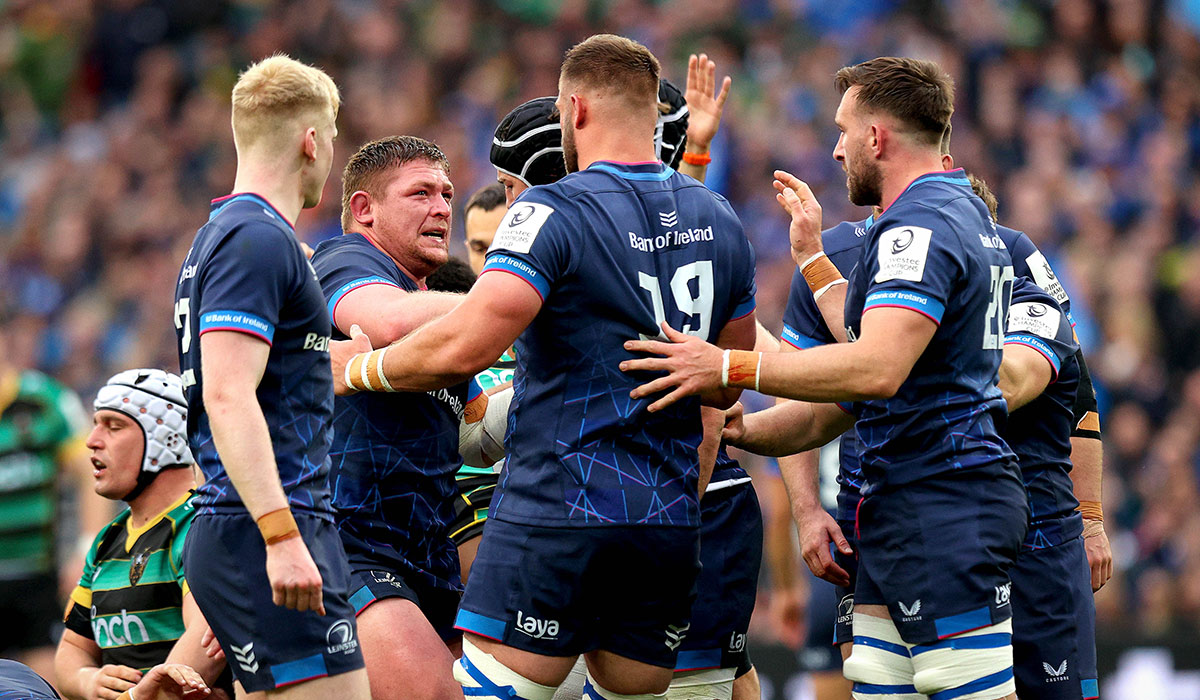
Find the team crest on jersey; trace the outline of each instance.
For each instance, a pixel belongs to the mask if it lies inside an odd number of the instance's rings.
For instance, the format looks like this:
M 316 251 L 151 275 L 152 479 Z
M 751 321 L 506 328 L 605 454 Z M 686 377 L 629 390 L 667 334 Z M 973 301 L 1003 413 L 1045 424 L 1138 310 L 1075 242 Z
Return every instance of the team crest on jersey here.
M 1056 337 L 1061 320 L 1061 312 L 1045 304 L 1034 302 L 1024 302 L 1017 304 L 1013 304 L 1010 308 L 1006 333 L 1012 333 L 1025 332 L 1043 338 L 1052 339 Z
M 130 563 L 128 576 L 131 585 L 136 585 L 142 576 L 149 558 L 148 554 L 144 551 L 139 551 L 132 559 Z
M 880 283 L 891 280 L 904 280 L 918 282 L 922 280 L 932 233 L 931 229 L 914 226 L 897 226 L 882 233 L 879 238 L 878 247 L 878 271 L 875 277 L 875 282 Z
M 541 229 L 551 214 L 555 211 L 552 207 L 536 202 L 520 202 L 514 204 L 501 224 L 489 249 L 489 253 L 498 250 L 508 250 L 520 253 L 529 253 L 532 245 Z
M 1041 251 L 1036 251 L 1025 259 L 1033 278 L 1034 282 L 1061 305 L 1069 300 L 1067 293 L 1057 277 L 1053 269 Z

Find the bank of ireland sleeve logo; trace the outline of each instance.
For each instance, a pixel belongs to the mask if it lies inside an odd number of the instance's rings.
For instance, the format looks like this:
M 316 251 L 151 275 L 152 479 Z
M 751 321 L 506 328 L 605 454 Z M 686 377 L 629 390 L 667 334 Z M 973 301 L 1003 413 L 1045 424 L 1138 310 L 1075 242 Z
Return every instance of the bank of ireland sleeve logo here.
M 1061 321 L 1061 312 L 1046 304 L 1034 302 L 1015 303 L 1010 307 L 1006 332 L 1011 333 L 1025 332 L 1043 338 L 1052 339 L 1056 337 Z
M 502 222 L 488 251 L 505 250 L 521 253 L 529 253 L 532 245 L 541 229 L 551 214 L 555 211 L 552 207 L 537 202 L 519 202 L 514 204 Z
M 912 226 L 896 226 L 882 233 L 878 240 L 878 269 L 874 282 L 880 283 L 892 280 L 903 280 L 917 282 L 922 280 L 928 254 L 932 231 L 927 228 Z

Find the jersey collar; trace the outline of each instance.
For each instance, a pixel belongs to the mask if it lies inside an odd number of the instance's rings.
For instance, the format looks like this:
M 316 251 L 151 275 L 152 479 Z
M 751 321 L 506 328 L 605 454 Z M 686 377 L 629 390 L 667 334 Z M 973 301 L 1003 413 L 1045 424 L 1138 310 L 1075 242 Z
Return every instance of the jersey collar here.
M 940 182 L 964 187 L 970 190 L 971 186 L 963 168 L 957 168 L 952 170 L 938 171 L 923 174 L 913 179 L 905 189 L 888 206 L 883 208 L 884 212 L 916 185 L 927 182 Z
M 142 526 L 136 528 L 132 524 L 132 510 L 125 522 L 126 531 L 125 552 L 130 552 L 133 546 L 139 538 L 160 522 L 167 517 L 169 513 L 181 505 L 196 492 L 192 489 L 183 494 L 180 498 L 168 506 Z
M 294 231 L 296 226 L 288 219 L 263 196 L 253 193 L 235 193 L 211 200 L 210 207 L 210 221 L 221 211 L 227 206 L 238 201 L 252 201 L 266 208 Z
M 664 181 L 671 177 L 675 171 L 660 161 L 647 161 L 631 163 L 615 161 L 595 161 L 586 170 L 597 170 L 607 172 L 627 180 L 644 181 Z

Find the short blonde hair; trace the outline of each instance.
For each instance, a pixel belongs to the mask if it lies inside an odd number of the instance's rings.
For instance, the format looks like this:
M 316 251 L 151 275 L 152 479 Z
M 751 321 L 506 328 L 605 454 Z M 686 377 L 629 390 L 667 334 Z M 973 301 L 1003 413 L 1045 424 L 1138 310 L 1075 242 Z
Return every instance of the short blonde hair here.
M 280 53 L 251 65 L 240 75 L 232 93 L 232 123 L 236 145 L 240 147 L 250 146 L 263 137 L 279 134 L 297 118 L 310 118 L 323 112 L 335 120 L 340 104 L 340 96 L 336 83 L 324 72 Z

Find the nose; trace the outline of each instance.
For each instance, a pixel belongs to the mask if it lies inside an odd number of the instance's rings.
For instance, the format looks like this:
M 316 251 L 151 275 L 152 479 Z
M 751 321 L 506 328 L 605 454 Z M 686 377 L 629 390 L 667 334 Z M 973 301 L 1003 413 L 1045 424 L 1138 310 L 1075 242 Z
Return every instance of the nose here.
M 844 162 L 845 150 L 844 144 L 845 134 L 840 134 L 832 154 L 834 159 L 840 162 Z
M 88 449 L 94 450 L 103 448 L 103 443 L 100 437 L 101 427 L 97 424 L 89 434 L 85 444 Z
M 436 196 L 433 211 L 433 215 L 441 217 L 449 217 L 452 210 L 450 203 L 444 196 Z

